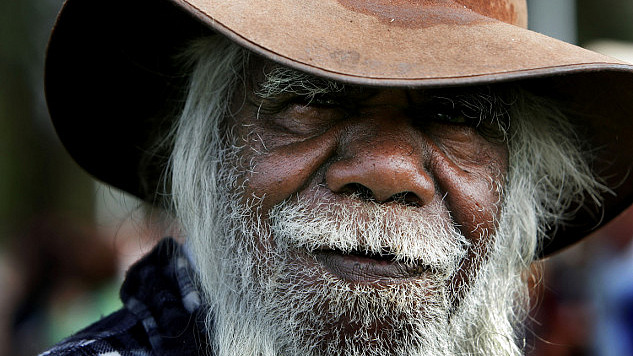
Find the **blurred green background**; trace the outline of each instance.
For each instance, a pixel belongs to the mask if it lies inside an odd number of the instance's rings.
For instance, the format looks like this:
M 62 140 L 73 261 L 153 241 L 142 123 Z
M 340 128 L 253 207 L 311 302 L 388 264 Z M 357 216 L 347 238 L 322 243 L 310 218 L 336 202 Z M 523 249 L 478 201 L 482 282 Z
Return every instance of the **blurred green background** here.
M 80 327 L 119 307 L 116 297 L 117 287 L 127 266 L 152 244 L 153 235 L 141 224 L 136 209 L 138 202 L 110 188 L 99 185 L 70 159 L 57 139 L 48 118 L 43 92 L 43 61 L 47 39 L 62 0 L 0 0 L 0 355 L 33 355 Z M 545 295 L 539 303 L 544 306 L 536 312 L 545 328 L 536 322 L 533 329 L 541 334 L 533 339 L 537 345 L 529 351 L 534 355 L 582 355 L 607 354 L 597 350 L 595 308 L 591 306 L 592 294 L 583 282 L 589 268 L 586 246 L 563 253 L 545 264 Z M 633 63 L 633 0 L 530 0 L 530 28 L 558 38 L 619 56 Z M 614 238 L 621 249 L 628 248 L 631 235 L 626 230 Z M 580 281 L 576 283 L 559 283 L 561 276 L 566 281 Z M 582 315 L 582 320 L 572 319 Z

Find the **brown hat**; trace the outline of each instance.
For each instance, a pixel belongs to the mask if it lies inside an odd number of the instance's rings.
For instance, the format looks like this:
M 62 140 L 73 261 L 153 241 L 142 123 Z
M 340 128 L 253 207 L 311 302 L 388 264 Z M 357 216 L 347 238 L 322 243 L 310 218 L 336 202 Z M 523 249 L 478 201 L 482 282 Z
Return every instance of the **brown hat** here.
M 600 212 L 597 217 L 581 211 L 571 225 L 561 230 L 544 250 L 548 254 L 578 240 L 628 207 L 633 200 L 633 175 L 629 174 L 633 161 L 633 66 L 528 30 L 525 0 L 142 0 L 67 0 L 58 18 L 49 43 L 46 65 L 46 88 L 49 111 L 62 142 L 80 165 L 99 179 L 138 196 L 144 191 L 139 178 L 139 163 L 160 111 L 176 105 L 172 91 L 183 78 L 170 59 L 192 38 L 218 32 L 254 52 L 279 63 L 320 76 L 353 84 L 421 88 L 489 84 L 516 81 L 568 103 L 579 115 L 572 118 L 588 128 L 593 146 L 601 149 L 603 167 L 597 167 L 616 191 L 617 196 L 607 196 L 603 208 L 586 209 Z

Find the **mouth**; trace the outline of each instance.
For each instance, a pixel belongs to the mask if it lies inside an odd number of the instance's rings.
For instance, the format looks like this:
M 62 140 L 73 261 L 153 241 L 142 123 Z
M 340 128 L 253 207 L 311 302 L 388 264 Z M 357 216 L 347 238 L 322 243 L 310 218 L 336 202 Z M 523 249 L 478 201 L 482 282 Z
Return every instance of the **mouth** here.
M 351 283 L 374 285 L 384 285 L 405 282 L 414 278 L 418 278 L 430 271 L 430 268 L 421 264 L 413 264 L 396 261 L 394 254 L 385 253 L 375 254 L 362 251 L 343 252 L 338 250 L 320 250 L 313 253 L 316 260 L 329 272 L 341 279 Z

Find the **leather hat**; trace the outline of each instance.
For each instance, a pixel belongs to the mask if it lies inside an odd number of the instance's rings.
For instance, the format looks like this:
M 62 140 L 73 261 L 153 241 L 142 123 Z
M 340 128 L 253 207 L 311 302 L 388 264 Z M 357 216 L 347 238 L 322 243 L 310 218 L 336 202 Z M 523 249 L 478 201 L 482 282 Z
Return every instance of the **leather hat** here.
M 139 0 L 66 0 L 50 38 L 47 55 L 45 84 L 50 114 L 59 136 L 74 159 L 96 178 L 145 199 L 144 192 L 156 187 L 142 187 L 139 178 L 139 165 L 161 113 L 179 105 L 173 91 L 185 79 L 171 60 L 190 39 L 212 33 L 220 33 L 253 52 L 276 62 L 323 77 L 359 85 L 420 88 L 493 84 L 514 81 L 569 104 L 578 115 L 571 118 L 588 129 L 592 145 L 600 148 L 599 170 L 618 195 L 606 197 L 603 206 L 581 209 L 571 225 L 560 229 L 542 251 L 549 254 L 583 237 L 621 212 L 633 201 L 633 142 L 633 65 L 527 30 L 527 11 L 525 0 Z

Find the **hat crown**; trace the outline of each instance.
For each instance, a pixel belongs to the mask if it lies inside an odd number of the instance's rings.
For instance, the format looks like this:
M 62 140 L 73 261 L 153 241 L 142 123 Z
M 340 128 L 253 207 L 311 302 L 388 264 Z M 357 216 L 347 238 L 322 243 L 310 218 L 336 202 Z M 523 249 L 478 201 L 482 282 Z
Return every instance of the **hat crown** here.
M 527 27 L 527 6 L 525 0 L 336 0 L 342 5 L 350 10 L 374 16 L 384 21 L 409 27 L 426 27 L 441 24 L 462 24 L 475 21 L 478 17 L 473 13 L 525 28 Z

